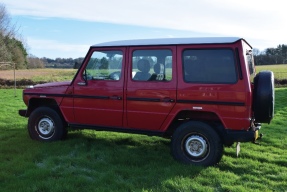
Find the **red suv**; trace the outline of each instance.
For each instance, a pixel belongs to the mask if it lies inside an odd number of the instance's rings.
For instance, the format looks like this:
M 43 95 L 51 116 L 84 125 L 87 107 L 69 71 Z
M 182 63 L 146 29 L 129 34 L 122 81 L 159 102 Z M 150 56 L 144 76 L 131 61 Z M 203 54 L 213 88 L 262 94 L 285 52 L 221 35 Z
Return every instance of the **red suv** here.
M 255 141 L 258 137 L 258 132 L 261 123 L 270 123 L 274 113 L 274 77 L 272 71 L 262 71 L 255 76 L 255 72 L 251 46 L 243 38 L 229 37 L 222 38 L 177 38 L 117 41 L 104 43 L 91 46 L 80 68 L 72 81 L 49 83 L 31 86 L 23 91 L 23 100 L 27 106 L 27 110 L 18 110 L 21 116 L 29 117 L 28 124 L 29 135 L 33 139 L 44 141 L 53 141 L 63 139 L 67 133 L 67 128 L 74 129 L 88 129 L 134 133 L 171 138 L 171 151 L 175 159 L 185 163 L 204 166 L 213 165 L 219 162 L 222 156 L 224 146 L 229 146 L 236 142 L 244 142 Z

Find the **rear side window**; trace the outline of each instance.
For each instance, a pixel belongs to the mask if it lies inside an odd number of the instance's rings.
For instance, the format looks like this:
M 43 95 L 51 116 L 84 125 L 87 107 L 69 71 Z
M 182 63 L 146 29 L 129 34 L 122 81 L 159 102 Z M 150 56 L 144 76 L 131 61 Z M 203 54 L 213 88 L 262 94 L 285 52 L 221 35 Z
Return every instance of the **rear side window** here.
M 198 50 L 194 49 L 188 49 L 183 52 L 183 64 L 184 78 L 185 82 L 192 83 L 199 83 L 222 84 L 232 84 L 237 82 L 237 75 L 235 62 L 233 50 L 229 49 L 202 49 Z

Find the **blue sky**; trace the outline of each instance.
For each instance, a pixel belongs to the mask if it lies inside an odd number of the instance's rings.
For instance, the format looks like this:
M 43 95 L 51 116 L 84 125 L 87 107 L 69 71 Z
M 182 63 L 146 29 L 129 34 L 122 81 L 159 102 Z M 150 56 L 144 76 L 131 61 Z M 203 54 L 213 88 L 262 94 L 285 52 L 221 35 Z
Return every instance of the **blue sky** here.
M 28 0 L 24 1 L 14 0 L 4 0 L 0 1 L 5 5 L 14 23 L 19 27 L 19 31 L 28 49 L 29 53 L 39 57 L 58 58 L 56 57 L 70 58 L 84 57 L 90 45 L 103 42 L 128 39 L 159 38 L 190 37 L 237 36 L 245 38 L 252 46 L 261 50 L 270 47 L 275 47 L 279 44 L 287 44 L 287 38 L 286 34 L 287 28 L 287 15 L 281 0 L 275 0 L 271 1 L 263 0 L 255 0 L 251 1 L 247 0 L 236 1 L 224 0 L 203 0 L 199 1 L 189 0 L 123 0 L 119 1 L 115 0 L 83 0 L 79 1 L 73 0 Z

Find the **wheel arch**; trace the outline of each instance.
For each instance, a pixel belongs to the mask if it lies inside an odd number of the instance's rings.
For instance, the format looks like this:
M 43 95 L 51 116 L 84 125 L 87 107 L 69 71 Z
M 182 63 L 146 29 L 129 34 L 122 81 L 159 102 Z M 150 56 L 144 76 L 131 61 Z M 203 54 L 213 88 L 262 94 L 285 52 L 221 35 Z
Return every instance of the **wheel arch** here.
M 64 122 L 66 123 L 65 119 L 62 113 L 58 104 L 55 99 L 49 98 L 31 98 L 29 101 L 27 112 L 26 116 L 29 117 L 30 115 L 36 108 L 41 107 L 48 107 L 54 110 L 59 114 L 63 121 Z
M 224 125 L 222 121 L 217 114 L 213 112 L 197 111 L 187 110 L 183 110 L 178 113 L 169 126 L 165 133 L 165 137 L 172 137 L 172 136 L 174 132 L 180 125 L 189 121 L 199 121 L 207 124 L 215 130 L 224 144 L 227 145 L 231 145 L 226 138 L 226 130 Z

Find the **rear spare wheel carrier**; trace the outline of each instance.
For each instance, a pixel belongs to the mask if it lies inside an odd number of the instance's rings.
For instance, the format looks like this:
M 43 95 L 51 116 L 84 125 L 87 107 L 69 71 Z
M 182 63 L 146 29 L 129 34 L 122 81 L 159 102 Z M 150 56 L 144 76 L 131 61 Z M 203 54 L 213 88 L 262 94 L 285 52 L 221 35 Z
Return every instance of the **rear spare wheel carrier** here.
M 274 92 L 274 76 L 272 71 L 261 71 L 255 76 L 254 81 L 253 105 L 254 116 L 256 122 L 265 123 L 270 123 L 274 115 L 274 97 L 275 99 Z

